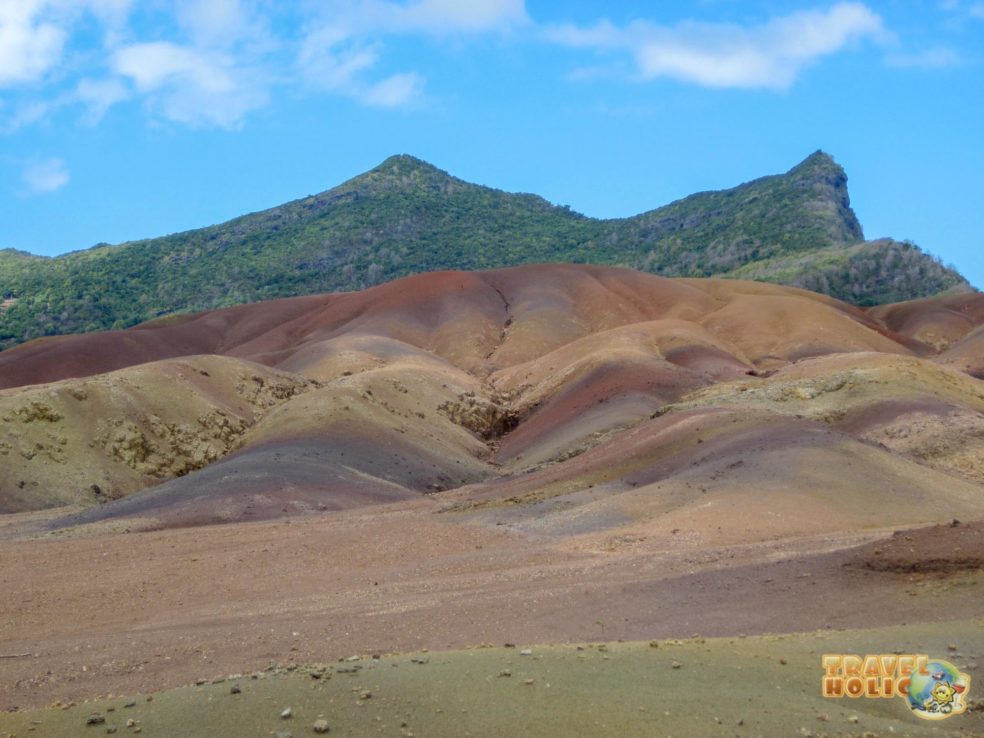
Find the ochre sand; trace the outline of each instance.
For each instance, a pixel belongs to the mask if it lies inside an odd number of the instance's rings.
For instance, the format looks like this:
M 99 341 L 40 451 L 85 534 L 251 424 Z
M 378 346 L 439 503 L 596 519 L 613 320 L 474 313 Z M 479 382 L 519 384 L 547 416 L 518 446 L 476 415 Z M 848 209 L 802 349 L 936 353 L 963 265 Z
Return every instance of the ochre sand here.
M 313 665 L 272 665 L 256 673 L 223 675 L 159 694 L 118 696 L 91 702 L 0 716 L 0 729 L 31 736 L 69 736 L 105 734 L 106 728 L 117 728 L 120 735 L 132 734 L 135 727 L 147 736 L 266 736 L 285 731 L 295 736 L 314 735 L 315 721 L 324 720 L 335 736 L 639 736 L 972 736 L 984 732 L 984 710 L 977 709 L 936 723 L 914 718 L 903 699 L 831 699 L 820 696 L 821 653 L 944 653 L 955 661 L 965 657 L 947 650 L 955 641 L 980 654 L 984 649 L 984 620 L 931 625 L 750 637 L 651 641 L 642 643 L 577 644 L 483 648 L 446 652 L 420 652 Z M 87 728 L 91 717 L 105 722 Z
M 322 711 L 336 734 L 366 735 L 368 726 L 394 735 L 603 734 L 746 735 L 928 733 L 897 703 L 824 704 L 816 693 L 820 661 L 810 649 L 926 649 L 970 670 L 979 686 L 984 582 L 984 297 L 962 294 L 864 310 L 793 288 L 737 281 L 668 279 L 617 269 L 550 264 L 489 272 L 421 275 L 353 294 L 304 297 L 158 321 L 123 332 L 43 339 L 0 354 L 0 508 L 0 680 L 0 708 L 19 711 L 108 695 L 167 692 L 139 706 L 145 734 L 236 734 L 235 722 L 304 735 Z M 109 724 L 85 728 L 83 706 L 31 716 L 23 711 L 0 716 L 0 730 L 53 735 L 101 734 Z M 332 664 L 355 653 L 374 683 L 339 674 L 323 682 L 286 671 L 288 665 Z M 232 696 L 227 683 L 187 689 L 198 680 L 260 670 Z M 976 713 L 937 726 L 956 733 L 981 731 Z M 476 645 L 534 645 L 533 658 Z M 297 725 L 279 722 L 280 703 L 295 704 Z M 385 655 L 418 653 L 434 653 L 427 665 Z M 671 648 L 680 649 L 679 670 L 664 663 Z M 738 664 L 755 679 L 725 679 Z M 596 644 L 612 643 L 608 652 L 558 644 Z M 710 699 L 727 715 L 695 708 Z M 517 679 L 527 663 L 545 670 Z M 694 711 L 710 724 L 685 722 Z

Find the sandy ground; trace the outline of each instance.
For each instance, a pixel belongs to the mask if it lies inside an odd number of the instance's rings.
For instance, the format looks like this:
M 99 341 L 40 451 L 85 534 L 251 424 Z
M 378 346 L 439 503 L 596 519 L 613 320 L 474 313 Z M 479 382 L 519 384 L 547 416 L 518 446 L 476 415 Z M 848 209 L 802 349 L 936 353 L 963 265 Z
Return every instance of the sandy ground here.
M 426 500 L 283 521 L 132 533 L 64 534 L 0 542 L 0 589 L 0 706 L 8 711 L 109 694 L 155 691 L 222 674 L 263 668 L 271 662 L 325 662 L 349 656 L 460 648 L 486 643 L 555 643 L 737 635 L 938 622 L 984 616 L 981 526 L 928 528 L 894 537 L 888 529 L 740 545 L 660 548 L 647 541 L 612 541 L 607 550 L 584 550 L 563 541 L 516 532 L 505 526 L 481 526 L 439 513 L 440 501 Z M 902 541 L 917 559 L 926 551 L 961 562 L 947 570 L 906 571 L 904 563 L 879 569 L 868 564 L 881 558 L 900 559 Z M 948 548 L 942 544 L 955 530 L 963 544 Z
M 971 702 L 969 711 L 936 723 L 914 717 L 902 699 L 831 699 L 820 696 L 821 653 L 875 653 L 889 649 L 965 660 L 968 656 L 948 650 L 954 640 L 979 653 L 984 649 L 984 621 L 975 621 L 777 636 L 653 641 L 649 642 L 482 648 L 453 652 L 421 652 L 314 665 L 276 666 L 250 674 L 229 674 L 164 693 L 122 696 L 83 704 L 66 703 L 43 710 L 0 715 L 0 728 L 21 735 L 56 737 L 117 733 L 153 736 L 313 736 L 319 720 L 336 736 L 658 736 L 968 736 L 984 734 L 984 702 Z
M 534 266 L 493 272 L 424 274 L 358 293 L 297 298 L 185 317 L 127 331 L 31 342 L 0 357 L 0 507 L 0 563 L 0 734 L 71 736 L 140 730 L 148 735 L 305 735 L 322 713 L 340 735 L 929 735 L 897 702 L 827 704 L 818 696 L 817 650 L 922 650 L 946 654 L 984 685 L 984 463 L 984 391 L 979 372 L 984 297 L 942 298 L 867 312 L 803 290 L 731 280 L 669 280 L 622 270 L 567 266 Z M 933 727 L 942 734 L 980 734 L 980 712 Z M 62 710 L 63 705 L 115 695 L 152 694 L 128 709 L 120 698 Z M 233 694 L 228 676 L 262 673 Z M 340 672 L 337 661 L 355 655 L 363 668 Z M 502 644 L 537 644 L 528 659 Z M 316 680 L 303 665 L 334 664 Z M 277 717 L 286 704 L 296 710 L 297 724 Z M 106 721 L 85 727 L 90 710 L 101 710 Z

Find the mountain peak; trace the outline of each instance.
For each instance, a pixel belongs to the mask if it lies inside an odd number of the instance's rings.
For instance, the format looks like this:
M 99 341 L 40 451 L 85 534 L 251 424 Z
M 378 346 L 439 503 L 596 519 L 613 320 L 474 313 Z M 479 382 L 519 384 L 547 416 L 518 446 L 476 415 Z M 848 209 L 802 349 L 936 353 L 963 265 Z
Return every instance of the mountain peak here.
M 919 252 L 863 245 L 864 234 L 850 205 L 845 171 L 826 153 L 818 150 L 784 174 L 766 176 L 726 190 L 699 193 L 637 216 L 606 220 L 585 217 L 533 195 L 506 192 L 460 179 L 407 153 L 389 157 L 374 168 L 326 191 L 214 226 L 116 247 L 102 246 L 96 260 L 89 251 L 34 260 L 12 251 L 0 251 L 0 298 L 18 298 L 0 311 L 0 348 L 42 335 L 130 325 L 174 311 L 202 310 L 242 302 L 333 290 L 351 291 L 411 273 L 447 269 L 500 268 L 526 262 L 574 262 L 623 265 L 667 276 L 729 276 L 799 284 L 814 278 L 816 290 L 864 304 L 925 296 L 966 283 L 958 274 Z M 113 276 L 122 273 L 140 276 L 122 283 Z
M 828 170 L 835 169 L 840 171 L 844 171 L 840 164 L 837 163 L 832 156 L 822 149 L 818 149 L 811 154 L 798 164 L 789 170 L 789 174 L 822 170 Z
M 447 172 L 419 158 L 406 154 L 397 154 L 389 157 L 375 167 L 344 183 L 334 191 L 354 191 L 364 195 L 382 191 L 428 189 L 445 190 L 456 183 L 463 184 Z
M 817 163 L 832 164 L 837 165 L 832 155 L 821 149 L 817 149 L 806 158 L 803 163 L 812 162 Z
M 844 169 L 831 155 L 819 148 L 787 172 L 786 176 L 794 187 L 812 192 L 811 210 L 818 213 L 826 211 L 830 214 L 828 225 L 833 229 L 830 233 L 834 240 L 847 244 L 860 242 L 864 240 L 862 227 L 851 207 L 847 184 L 849 180 Z
M 844 170 L 828 152 L 818 149 L 792 168 L 787 174 L 820 179 L 842 179 L 845 184 L 847 178 Z
M 426 161 L 408 154 L 397 154 L 389 157 L 369 172 L 404 175 L 415 173 L 438 174 L 449 176 L 447 172 L 442 170 Z

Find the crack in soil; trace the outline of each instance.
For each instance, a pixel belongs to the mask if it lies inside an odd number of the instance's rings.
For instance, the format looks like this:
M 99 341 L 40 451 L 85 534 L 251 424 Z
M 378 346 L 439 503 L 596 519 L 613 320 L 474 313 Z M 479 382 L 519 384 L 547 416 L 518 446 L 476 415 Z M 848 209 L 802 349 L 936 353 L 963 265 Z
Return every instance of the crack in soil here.
M 501 348 L 506 338 L 509 328 L 512 323 L 511 306 L 508 300 L 502 291 L 497 287 L 490 285 L 502 301 L 504 307 L 505 317 L 498 339 L 493 349 L 484 357 L 486 361 L 490 360 L 495 353 Z

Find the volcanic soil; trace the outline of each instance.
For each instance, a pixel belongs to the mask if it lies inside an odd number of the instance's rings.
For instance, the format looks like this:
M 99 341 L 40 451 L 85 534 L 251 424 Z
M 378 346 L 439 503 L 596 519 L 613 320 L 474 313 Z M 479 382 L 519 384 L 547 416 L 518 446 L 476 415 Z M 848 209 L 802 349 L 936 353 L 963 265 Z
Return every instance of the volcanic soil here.
M 480 644 L 583 644 L 640 641 L 639 646 L 611 647 L 626 676 L 645 673 L 660 711 L 678 714 L 656 696 L 683 701 L 679 678 L 717 681 L 731 650 L 762 684 L 820 682 L 809 644 L 821 637 L 825 651 L 892 651 L 922 642 L 984 683 L 984 567 L 984 343 L 984 297 L 948 296 L 865 311 L 800 289 L 728 280 L 671 280 L 626 270 L 570 265 L 538 265 L 490 272 L 422 274 L 356 293 L 299 298 L 163 319 L 127 331 L 45 339 L 0 352 L 0 512 L 0 707 L 20 713 L 0 717 L 0 730 L 27 731 L 26 715 L 59 736 L 63 718 L 23 710 L 114 695 L 181 689 L 158 697 L 192 720 L 200 695 L 229 698 L 225 681 L 211 691 L 183 685 L 257 671 L 270 675 L 250 705 L 279 703 L 304 691 L 289 669 L 348 657 L 460 650 L 432 662 L 435 694 L 466 683 L 460 669 L 486 650 L 480 676 L 525 662 Z M 611 708 L 609 727 L 638 726 L 645 685 L 598 671 L 587 683 L 574 672 L 582 651 L 550 651 L 550 676 L 535 673 L 527 695 L 564 685 L 561 707 L 532 702 L 515 717 L 551 727 L 553 711 L 597 704 L 616 687 L 632 697 Z M 869 708 L 789 696 L 786 720 L 760 722 L 767 701 L 750 692 L 750 719 L 733 684 L 725 699 L 727 735 L 853 733 L 924 724 L 880 722 L 824 725 L 817 715 Z M 652 665 L 648 640 L 693 639 L 688 656 L 703 675 Z M 375 715 L 372 700 L 338 700 L 333 734 L 366 735 L 358 714 Z M 522 731 L 523 722 L 499 721 L 499 696 L 469 729 L 477 736 Z M 200 735 L 207 720 L 155 723 L 148 713 L 144 733 Z M 408 706 L 421 698 L 395 676 L 380 686 Z M 422 735 L 458 734 L 451 725 L 413 713 Z M 656 734 L 718 734 L 671 719 Z M 982 730 L 975 712 L 943 723 L 939 729 Z M 380 714 L 383 734 L 401 735 L 413 721 Z M 783 665 L 776 634 L 791 634 L 792 655 Z M 82 705 L 56 714 L 84 718 Z M 318 712 L 308 700 L 304 720 Z

